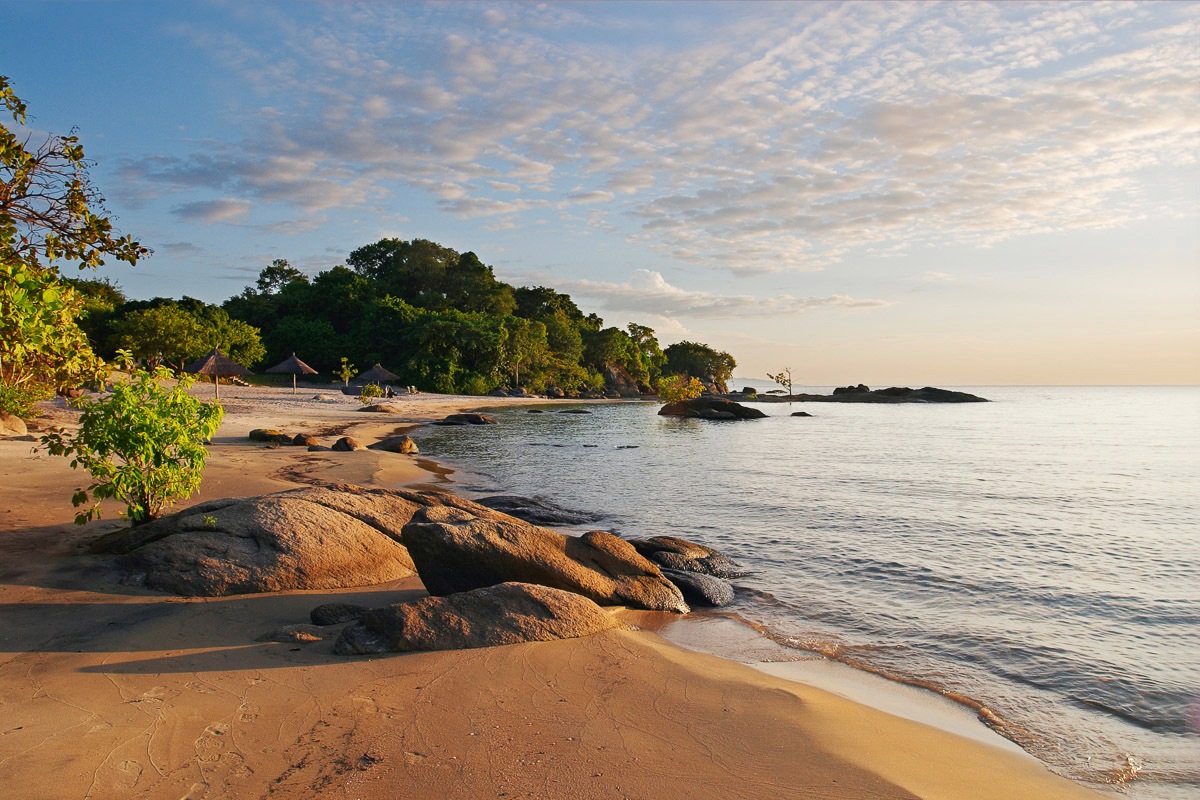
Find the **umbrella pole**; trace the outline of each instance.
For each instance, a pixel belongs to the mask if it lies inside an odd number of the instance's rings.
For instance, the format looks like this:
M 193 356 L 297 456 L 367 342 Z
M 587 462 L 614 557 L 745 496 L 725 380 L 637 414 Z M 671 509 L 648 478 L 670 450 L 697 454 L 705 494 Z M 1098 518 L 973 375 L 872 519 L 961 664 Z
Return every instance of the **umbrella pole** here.
M 295 373 L 293 373 L 293 395 L 297 394 L 296 393 L 296 384 L 297 378 Z
M 214 375 L 214 398 L 219 400 L 219 377 L 216 375 Z

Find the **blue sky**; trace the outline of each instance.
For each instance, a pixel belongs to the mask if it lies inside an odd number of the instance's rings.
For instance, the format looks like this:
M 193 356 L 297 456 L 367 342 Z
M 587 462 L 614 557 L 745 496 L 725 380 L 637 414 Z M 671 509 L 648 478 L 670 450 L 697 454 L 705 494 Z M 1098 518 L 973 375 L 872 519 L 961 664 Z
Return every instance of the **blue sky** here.
M 760 376 L 788 365 L 807 384 L 1200 383 L 1200 5 L 1193 3 L 372 3 L 0 2 L 0 68 L 29 107 L 35 132 L 78 130 L 119 227 L 156 250 L 144 264 L 104 269 L 132 297 L 192 295 L 215 303 L 241 291 L 275 257 L 314 274 L 380 237 L 425 238 L 477 254 L 511 284 L 553 286 L 618 326 L 633 320 L 655 328 L 663 342 L 699 339 L 735 355 L 740 376 Z

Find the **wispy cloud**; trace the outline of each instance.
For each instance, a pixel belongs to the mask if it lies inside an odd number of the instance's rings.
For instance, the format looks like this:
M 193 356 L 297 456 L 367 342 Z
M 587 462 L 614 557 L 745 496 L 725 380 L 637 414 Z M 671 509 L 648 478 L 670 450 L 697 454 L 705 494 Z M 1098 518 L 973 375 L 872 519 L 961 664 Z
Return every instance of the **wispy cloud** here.
M 587 204 L 633 241 L 680 260 L 741 273 L 821 269 L 855 250 L 946 243 L 983 244 L 1049 231 L 1117 227 L 1147 214 L 1172 212 L 1173 196 L 1147 205 L 1142 179 L 1147 168 L 1196 165 L 1200 132 L 1200 7 L 1193 4 L 816 3 L 754 6 L 754 13 L 733 16 L 718 38 L 691 35 L 685 8 L 648 7 L 646 20 L 619 19 L 593 7 L 368 5 L 334 9 L 318 25 L 280 24 L 278 51 L 228 35 L 204 39 L 214 55 L 236 66 L 270 98 L 270 106 L 245 114 L 244 136 L 187 158 L 155 156 L 128 163 L 124 175 L 144 198 L 204 189 L 315 212 L 395 197 L 399 187 L 429 192 L 446 213 L 505 228 L 532 211 Z M 606 37 L 627 26 L 641 30 L 663 25 L 652 46 L 613 48 Z M 226 222 L 250 209 L 205 207 L 201 201 L 178 205 L 180 215 Z
M 175 206 L 172 211 L 177 217 L 186 222 L 217 223 L 235 223 L 247 218 L 253 206 L 249 201 L 230 198 L 214 200 L 196 201 Z
M 750 313 L 758 317 L 792 316 L 823 308 L 849 310 L 876 308 L 892 305 L 889 301 L 874 299 L 858 299 L 838 294 L 825 297 L 797 297 L 782 295 L 763 298 L 750 295 L 723 295 L 705 291 L 688 290 L 672 285 L 658 272 L 638 269 L 627 282 L 616 283 L 591 280 L 556 281 L 558 286 L 572 294 L 592 301 L 609 310 L 657 315 L 667 318 L 721 319 L 738 317 Z

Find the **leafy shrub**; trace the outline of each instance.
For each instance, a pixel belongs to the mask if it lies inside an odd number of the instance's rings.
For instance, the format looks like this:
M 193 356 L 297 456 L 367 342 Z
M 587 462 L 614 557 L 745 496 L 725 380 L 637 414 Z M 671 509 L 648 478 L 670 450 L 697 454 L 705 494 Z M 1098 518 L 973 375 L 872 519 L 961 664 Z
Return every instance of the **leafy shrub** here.
M 48 384 L 37 383 L 18 385 L 10 385 L 0 382 L 0 412 L 25 419 L 31 418 L 34 414 L 34 402 L 51 397 L 54 393 Z
M 466 373 L 461 379 L 460 385 L 462 394 L 469 395 L 486 395 L 495 385 L 495 381 L 489 381 L 481 375 L 474 373 Z
M 362 387 L 358 398 L 361 404 L 365 406 L 370 405 L 373 399 L 383 396 L 384 392 L 382 388 L 376 383 L 372 382 L 367 384 Z
M 657 393 L 663 402 L 668 403 L 691 399 L 700 396 L 704 391 L 704 386 L 697 378 L 680 375 L 675 375 L 660 379 L 657 386 Z
M 89 488 L 77 490 L 71 501 L 76 508 L 94 500 L 90 508 L 76 513 L 75 522 L 81 525 L 100 516 L 99 500 L 114 498 L 126 504 L 125 515 L 134 526 L 154 520 L 177 499 L 187 498 L 199 488 L 207 451 L 203 445 L 218 429 L 224 412 L 219 404 L 201 402 L 187 393 L 193 379 L 186 375 L 172 388 L 165 385 L 172 374 L 161 366 L 150 372 L 141 368 L 132 370 L 128 379 L 115 382 L 111 395 L 102 400 L 82 398 L 75 403 L 82 409 L 80 429 L 72 436 L 59 433 L 44 434 L 40 442 L 51 454 L 72 457 L 71 468 L 84 467 L 94 479 Z M 123 350 L 118 354 L 130 368 L 130 354 Z

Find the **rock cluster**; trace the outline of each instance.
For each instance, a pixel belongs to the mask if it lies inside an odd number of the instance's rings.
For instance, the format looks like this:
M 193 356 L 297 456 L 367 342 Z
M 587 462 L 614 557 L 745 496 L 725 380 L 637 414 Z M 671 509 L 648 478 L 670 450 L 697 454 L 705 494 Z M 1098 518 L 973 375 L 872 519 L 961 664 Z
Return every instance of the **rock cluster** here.
M 489 515 L 479 515 L 470 509 L 433 506 L 418 511 L 403 529 L 401 541 L 408 549 L 426 589 L 433 595 L 445 595 L 510 581 L 532 583 L 572 591 L 605 605 L 628 605 L 644 609 L 685 613 L 689 610 L 679 590 L 626 541 L 606 532 L 590 532 L 580 537 L 568 536 L 489 511 Z
M 695 418 L 710 420 L 737 420 L 762 418 L 768 416 L 759 409 L 747 407 L 731 400 L 713 395 L 702 395 L 695 398 L 667 403 L 659 410 L 658 415 Z

